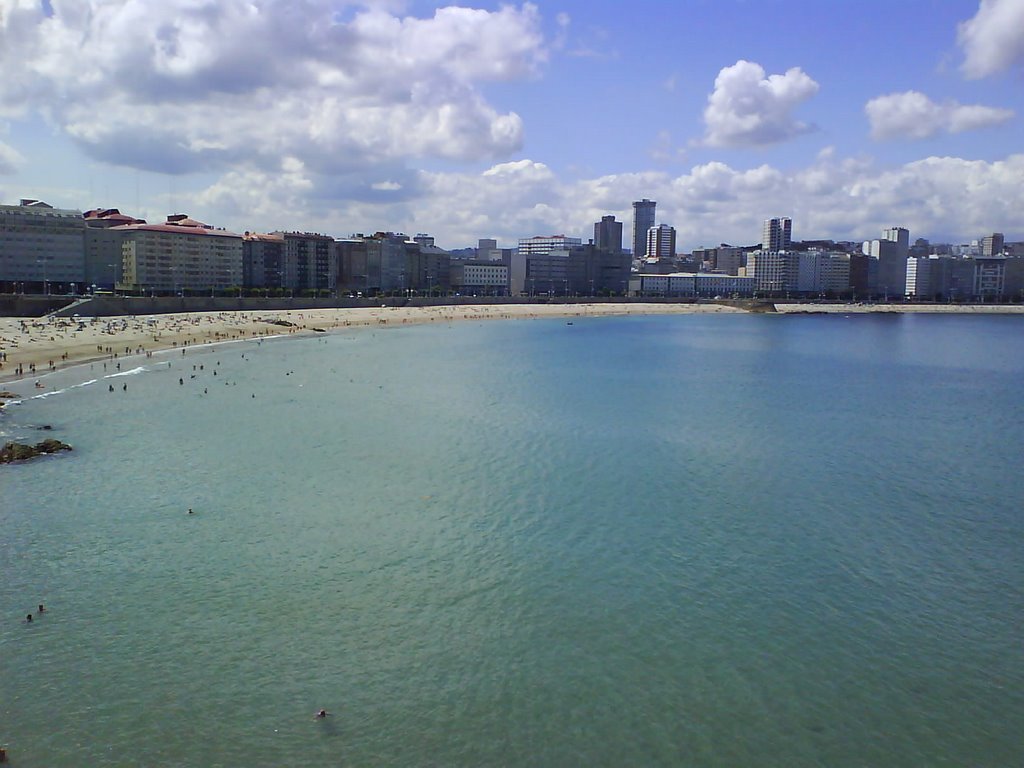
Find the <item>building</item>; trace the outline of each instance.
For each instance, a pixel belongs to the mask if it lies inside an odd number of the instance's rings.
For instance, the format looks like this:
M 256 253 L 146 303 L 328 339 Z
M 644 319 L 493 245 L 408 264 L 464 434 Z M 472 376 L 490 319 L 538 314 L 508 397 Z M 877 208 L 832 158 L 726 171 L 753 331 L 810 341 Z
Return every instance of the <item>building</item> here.
M 87 210 L 83 215 L 86 224 L 85 239 L 85 284 L 91 288 L 113 289 L 122 279 L 123 260 L 122 256 L 123 232 L 114 228 L 130 224 L 142 224 L 146 221 L 123 214 L 116 208 Z
M 712 273 L 684 273 L 658 274 L 641 274 L 633 276 L 630 285 L 631 294 L 642 296 L 671 297 L 678 298 L 752 296 L 756 288 L 755 278 Z
M 898 244 L 896 252 L 899 258 L 906 259 L 909 253 L 909 230 L 902 227 L 891 227 L 883 230 L 882 239 Z
M 692 254 L 695 260 L 703 269 L 735 276 L 739 274 L 739 270 L 746 266 L 747 251 L 743 248 L 723 244 L 716 248 L 709 248 L 695 249 Z
M 519 239 L 518 251 L 520 255 L 530 256 L 547 254 L 557 250 L 565 250 L 574 246 L 582 245 L 580 238 L 568 237 L 564 235 L 552 235 L 548 237 L 540 236 Z
M 360 236 L 336 241 L 339 269 L 339 288 L 348 292 L 365 294 L 415 292 L 447 292 L 451 286 L 451 258 L 448 252 L 435 246 L 423 246 L 400 233 L 379 232 L 369 237 Z
M 778 252 L 789 250 L 792 240 L 792 223 L 790 218 L 786 217 L 765 219 L 763 225 L 761 251 Z
M 983 238 L 982 243 L 981 255 L 985 257 L 997 256 L 1003 253 L 1004 247 L 1004 237 L 1002 233 L 994 233 Z
M 267 234 L 247 233 L 243 237 L 243 285 L 248 288 L 267 289 L 283 289 L 285 285 L 284 268 L 284 237 L 281 233 Z
M 469 260 L 452 264 L 450 272 L 451 289 L 464 295 L 503 296 L 508 294 L 509 286 L 509 264 L 498 261 L 484 260 Z
M 115 228 L 123 234 L 122 254 L 123 275 L 120 287 L 127 290 L 182 293 L 187 291 L 200 292 L 240 288 L 243 284 L 243 239 L 241 235 L 214 228 L 183 215 L 171 215 L 164 224 L 130 224 Z
M 656 202 L 645 198 L 640 201 L 633 201 L 632 255 L 634 259 L 643 259 L 646 255 L 647 232 L 656 224 Z
M 879 240 L 867 241 L 863 245 L 864 252 L 871 259 L 868 289 L 869 293 L 888 297 L 904 295 L 906 284 L 906 267 L 909 249 L 907 239 L 892 239 L 884 238 Z M 908 233 L 905 229 L 895 228 L 884 232 Z
M 622 251 L 622 236 L 623 232 L 622 223 L 615 220 L 614 215 L 607 215 L 602 217 L 601 221 L 594 224 L 594 238 L 593 242 L 596 247 L 602 250 L 618 253 Z
M 0 283 L 13 292 L 58 290 L 62 292 L 77 291 L 86 284 L 85 251 L 86 223 L 80 210 L 58 209 L 42 201 L 22 199 L 18 205 L 0 205 Z
M 283 287 L 295 291 L 332 292 L 337 288 L 338 265 L 338 256 L 333 237 L 312 233 L 285 232 L 280 233 L 283 239 Z
M 754 279 L 757 291 L 776 294 L 788 292 L 796 292 L 798 288 L 800 261 L 800 254 L 792 251 L 776 251 L 758 250 L 749 254 L 747 259 L 746 276 Z
M 623 295 L 628 291 L 632 258 L 622 251 L 612 252 L 600 249 L 591 243 L 541 254 L 529 255 L 517 251 L 510 263 L 510 295 Z
M 476 251 L 476 261 L 483 261 L 508 262 L 514 249 L 508 248 L 499 248 L 496 239 L 479 239 Z
M 646 259 L 672 260 L 675 255 L 676 233 L 674 228 L 664 223 L 650 228 L 647 233 L 646 244 Z

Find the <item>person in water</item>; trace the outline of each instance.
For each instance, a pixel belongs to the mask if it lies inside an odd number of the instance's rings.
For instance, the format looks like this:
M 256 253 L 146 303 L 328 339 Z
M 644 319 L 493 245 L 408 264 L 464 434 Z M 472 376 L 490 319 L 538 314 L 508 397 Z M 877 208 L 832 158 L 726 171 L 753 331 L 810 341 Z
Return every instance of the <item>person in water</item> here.
M 320 709 L 317 713 L 315 717 L 315 719 L 323 719 L 327 717 L 329 713 L 324 709 Z

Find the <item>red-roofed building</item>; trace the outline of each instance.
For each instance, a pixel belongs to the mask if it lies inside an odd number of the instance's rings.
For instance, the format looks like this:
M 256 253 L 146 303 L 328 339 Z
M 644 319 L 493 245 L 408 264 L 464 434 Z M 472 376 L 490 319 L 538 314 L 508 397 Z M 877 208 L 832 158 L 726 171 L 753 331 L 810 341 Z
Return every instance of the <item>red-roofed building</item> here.
M 124 238 L 122 249 L 123 271 L 121 286 L 128 290 L 150 290 L 166 292 L 223 290 L 243 286 L 242 251 L 242 235 L 213 228 L 182 215 L 174 215 L 165 224 L 130 224 L 115 228 Z
M 97 288 L 111 289 L 121 282 L 123 265 L 122 260 L 123 233 L 115 228 L 131 224 L 144 224 L 145 220 L 132 217 L 122 213 L 116 208 L 88 210 L 83 215 L 86 224 L 85 237 L 85 284 Z

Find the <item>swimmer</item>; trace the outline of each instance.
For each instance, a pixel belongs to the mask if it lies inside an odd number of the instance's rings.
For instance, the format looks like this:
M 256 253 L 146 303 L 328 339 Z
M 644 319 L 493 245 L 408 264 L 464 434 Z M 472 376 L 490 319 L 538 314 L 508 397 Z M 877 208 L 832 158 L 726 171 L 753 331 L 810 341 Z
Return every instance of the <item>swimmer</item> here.
M 38 613 L 43 613 L 45 610 L 45 608 L 43 604 L 39 604 L 38 607 Z
M 26 617 L 26 621 L 27 623 L 31 623 L 33 620 L 32 614 L 27 614 Z
M 192 508 L 188 508 L 188 514 L 190 515 L 194 514 Z
M 327 717 L 329 713 L 325 709 L 321 709 L 315 714 L 315 719 L 323 719 Z

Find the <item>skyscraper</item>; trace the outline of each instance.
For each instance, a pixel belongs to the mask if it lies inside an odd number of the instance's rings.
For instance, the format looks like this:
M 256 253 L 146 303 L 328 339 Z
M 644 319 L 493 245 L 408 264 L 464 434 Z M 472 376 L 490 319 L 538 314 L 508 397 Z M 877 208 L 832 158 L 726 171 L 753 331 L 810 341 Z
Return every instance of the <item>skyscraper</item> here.
M 618 253 L 622 251 L 622 223 L 616 221 L 614 215 L 607 215 L 602 217 L 600 222 L 595 223 L 594 228 L 594 245 L 599 249 L 613 253 Z
M 646 254 L 646 245 L 648 229 L 655 226 L 655 218 L 656 202 L 644 198 L 642 201 L 633 201 L 633 220 L 632 245 L 634 258 L 643 258 Z
M 674 257 L 675 251 L 676 230 L 667 224 L 662 224 L 651 228 L 647 231 L 646 250 L 647 258 L 670 259 Z
M 786 217 L 766 219 L 764 222 L 762 236 L 762 250 L 769 251 L 779 251 L 788 249 L 791 244 L 791 219 Z

